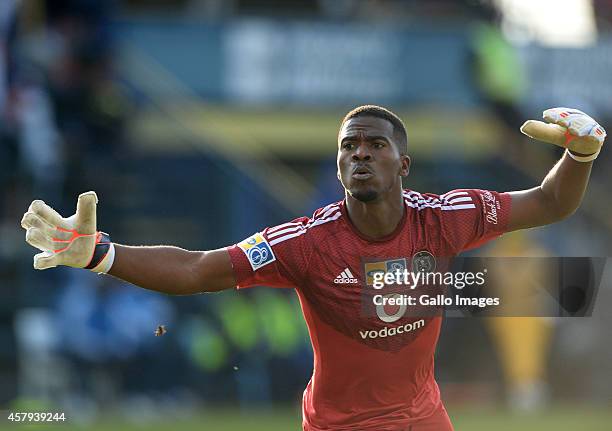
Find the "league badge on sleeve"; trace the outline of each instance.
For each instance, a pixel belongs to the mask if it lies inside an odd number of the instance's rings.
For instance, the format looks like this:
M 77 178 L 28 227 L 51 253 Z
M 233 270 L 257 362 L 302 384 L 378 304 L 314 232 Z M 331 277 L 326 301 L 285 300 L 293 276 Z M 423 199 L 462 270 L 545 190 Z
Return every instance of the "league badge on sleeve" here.
M 251 266 L 254 271 L 266 265 L 275 261 L 276 259 L 271 247 L 261 233 L 257 233 L 252 236 L 239 243 L 238 246 L 245 254 Z

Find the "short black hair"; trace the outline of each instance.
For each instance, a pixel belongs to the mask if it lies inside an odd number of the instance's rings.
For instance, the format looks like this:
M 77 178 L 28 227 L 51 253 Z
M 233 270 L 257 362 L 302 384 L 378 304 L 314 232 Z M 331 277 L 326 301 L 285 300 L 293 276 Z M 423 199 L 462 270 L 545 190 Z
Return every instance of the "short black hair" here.
M 401 119 L 391 111 L 383 107 L 375 105 L 363 105 L 355 108 L 346 114 L 341 123 L 340 130 L 348 120 L 359 117 L 364 117 L 369 116 L 384 119 L 390 122 L 393 127 L 394 137 L 400 154 L 406 155 L 408 150 L 407 139 L 407 134 L 405 126 Z

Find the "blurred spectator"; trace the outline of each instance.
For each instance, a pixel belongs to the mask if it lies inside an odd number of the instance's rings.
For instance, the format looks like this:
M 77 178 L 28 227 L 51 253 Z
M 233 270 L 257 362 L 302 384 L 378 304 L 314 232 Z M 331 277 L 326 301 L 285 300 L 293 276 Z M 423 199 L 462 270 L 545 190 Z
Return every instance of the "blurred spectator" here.
M 484 101 L 507 127 L 508 131 L 516 135 L 524 119 L 518 106 L 526 94 L 527 86 L 525 72 L 517 51 L 505 38 L 499 26 L 499 14 L 495 7 L 488 2 L 483 2 L 478 10 L 478 20 L 473 24 L 472 37 L 472 64 L 475 84 Z
M 134 388 L 137 381 L 156 382 L 157 362 L 153 361 L 162 347 L 168 347 L 163 338 L 156 338 L 154 334 L 155 328 L 162 323 L 171 329 L 174 321 L 174 309 L 167 297 L 142 290 L 129 288 L 123 283 L 111 278 L 104 278 L 88 272 L 69 271 L 66 286 L 60 293 L 54 317 L 59 336 L 58 351 L 77 367 L 71 367 L 72 375 L 68 377 L 71 384 L 64 396 L 69 393 L 99 404 L 115 403 L 119 397 L 118 391 L 124 389 L 124 383 L 130 383 Z M 127 375 L 119 371 L 131 364 L 138 364 L 138 369 Z
M 19 157 L 18 124 L 14 109 L 15 90 L 13 77 L 14 71 L 15 32 L 18 0 L 6 0 L 0 4 L 0 234 L 4 238 L 10 237 L 10 228 L 4 226 L 4 219 L 8 217 L 14 202 L 12 197 L 15 193 L 17 186 L 18 172 L 17 168 Z M 0 265 L 3 257 L 8 256 L 10 250 L 0 246 Z
M 49 39 L 59 40 L 62 47 L 54 61 L 48 65 L 49 85 L 56 113 L 57 123 L 66 147 L 67 176 L 81 180 L 67 182 L 66 194 L 72 196 L 88 189 L 96 189 L 102 195 L 111 196 L 109 188 L 117 166 L 113 161 L 122 161 L 123 127 L 128 111 L 128 102 L 115 80 L 113 66 L 113 48 L 107 22 L 110 9 L 109 2 L 76 1 L 50 2 L 48 35 Z
M 538 266 L 539 259 L 535 259 L 518 268 L 511 264 L 511 260 L 502 258 L 523 256 L 544 257 L 549 255 L 547 251 L 525 231 L 517 231 L 506 235 L 487 248 L 487 255 L 498 258 L 491 261 L 490 273 L 494 276 L 490 281 L 494 291 L 514 292 L 512 298 L 532 298 L 521 306 L 526 317 L 493 317 L 485 320 L 492 336 L 492 341 L 497 353 L 504 379 L 507 404 L 513 410 L 519 412 L 533 412 L 545 407 L 549 400 L 548 376 L 546 372 L 552 343 L 553 327 L 552 318 L 528 317 L 532 315 L 537 317 L 546 304 L 535 303 L 534 284 L 538 280 L 551 280 L 555 278 L 544 274 L 545 269 Z

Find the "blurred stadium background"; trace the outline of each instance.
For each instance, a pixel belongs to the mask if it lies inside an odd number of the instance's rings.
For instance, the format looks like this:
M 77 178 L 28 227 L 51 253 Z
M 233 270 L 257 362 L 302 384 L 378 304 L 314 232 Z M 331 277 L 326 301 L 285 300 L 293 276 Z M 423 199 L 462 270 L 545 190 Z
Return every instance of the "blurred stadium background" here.
M 472 0 L 4 0 L 0 1 L 0 353 L 0 410 L 7 411 L 45 410 L 65 411 L 70 423 L 93 429 L 171 429 L 230 430 L 247 429 L 300 429 L 299 399 L 310 375 L 312 355 L 296 297 L 290 291 L 263 289 L 179 298 L 150 293 L 89 272 L 54 269 L 39 274 L 30 267 L 33 250 L 24 243 L 19 221 L 32 198 L 41 198 L 65 214 L 71 214 L 78 193 L 95 189 L 100 199 L 98 224 L 118 242 L 133 244 L 172 244 L 195 249 L 217 248 L 240 240 L 256 230 L 305 214 L 343 195 L 335 176 L 335 139 L 341 116 L 357 104 L 383 104 L 398 112 L 407 123 L 413 166 L 406 187 L 439 193 L 460 186 L 504 191 L 537 185 L 561 151 L 528 141 L 517 132 L 521 123 L 551 106 L 578 107 L 612 130 L 612 3 L 608 0 Z M 607 264 L 592 318 L 446 319 L 439 347 L 436 375 L 457 430 L 605 430 L 612 422 L 611 267 Z M 582 209 L 571 219 L 547 228 L 511 235 L 478 252 L 484 255 L 553 256 L 609 256 L 612 248 L 611 152 L 604 150 L 595 165 L 591 184 Z M 530 273 L 513 270 L 507 276 L 508 290 L 526 284 Z M 152 336 L 159 323 L 168 327 L 165 337 Z

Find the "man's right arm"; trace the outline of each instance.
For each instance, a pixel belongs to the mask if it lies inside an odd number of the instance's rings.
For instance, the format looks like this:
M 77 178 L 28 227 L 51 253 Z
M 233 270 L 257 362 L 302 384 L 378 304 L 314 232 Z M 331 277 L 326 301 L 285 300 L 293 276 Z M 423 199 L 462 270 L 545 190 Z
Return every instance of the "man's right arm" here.
M 232 265 L 228 251 L 224 248 L 210 251 L 190 251 L 171 246 L 135 247 L 115 244 L 115 258 L 109 274 L 143 288 L 174 295 L 182 295 L 206 292 L 215 292 L 235 287 L 236 284 Z
M 108 235 L 97 231 L 96 205 L 98 201 L 95 192 L 87 192 L 79 195 L 76 213 L 70 217 L 64 218 L 48 205 L 39 200 L 34 200 L 22 218 L 21 225 L 26 231 L 26 242 L 42 251 L 34 257 L 34 268 L 41 270 L 61 265 L 89 269 L 95 272 L 106 273 L 146 289 L 178 295 L 220 291 L 236 286 L 233 267 L 228 250 L 224 248 L 210 251 L 189 251 L 176 247 L 167 246 L 145 247 L 131 247 L 111 243 Z

